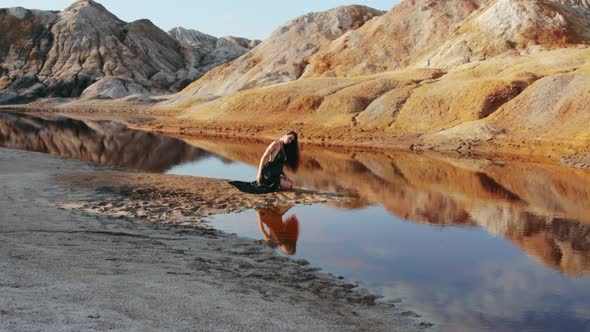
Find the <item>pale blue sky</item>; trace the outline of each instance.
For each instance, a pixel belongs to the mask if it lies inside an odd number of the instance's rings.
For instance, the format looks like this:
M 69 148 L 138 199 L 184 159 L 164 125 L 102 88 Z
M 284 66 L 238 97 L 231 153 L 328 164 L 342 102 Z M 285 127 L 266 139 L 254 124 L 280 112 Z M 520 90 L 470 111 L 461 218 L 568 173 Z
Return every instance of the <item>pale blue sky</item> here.
M 388 10 L 400 1 L 398 0 L 292 0 L 287 1 L 273 0 L 177 0 L 97 0 L 110 11 L 125 21 L 131 21 L 143 18 L 147 18 L 166 31 L 176 26 L 181 26 L 194 29 L 217 36 L 230 35 L 241 36 L 249 38 L 264 39 L 276 28 L 288 20 L 309 12 L 329 9 L 340 5 L 359 4 L 383 10 Z M 32 9 L 61 10 L 67 7 L 74 0 L 0 0 L 0 7 L 14 7 L 19 6 Z

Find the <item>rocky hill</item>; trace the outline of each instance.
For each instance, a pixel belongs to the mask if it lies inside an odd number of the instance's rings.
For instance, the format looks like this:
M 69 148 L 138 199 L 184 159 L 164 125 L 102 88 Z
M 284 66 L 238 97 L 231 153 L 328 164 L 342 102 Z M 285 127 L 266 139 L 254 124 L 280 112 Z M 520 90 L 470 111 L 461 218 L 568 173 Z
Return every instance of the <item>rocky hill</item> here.
M 212 69 L 220 65 L 239 57 L 262 42 L 261 41 L 231 36 L 226 36 L 218 38 L 192 29 L 186 29 L 182 27 L 177 27 L 167 32 L 173 37 L 178 40 L 188 54 L 184 56 L 189 60 L 189 64 L 193 67 L 198 68 L 203 74 Z
M 451 68 L 464 64 L 489 59 L 502 54 L 533 50 L 537 48 L 555 48 L 588 41 L 590 37 L 590 25 L 587 2 L 579 0 L 566 1 L 540 0 L 515 1 L 511 0 L 455 0 L 451 1 L 404 1 L 378 20 L 369 23 L 362 28 L 325 45 L 310 58 L 304 77 L 333 75 L 344 76 L 373 74 L 408 67 Z
M 17 8 L 0 10 L 0 27 L 7 32 L 0 35 L 0 102 L 45 96 L 120 97 L 132 94 L 168 93 L 187 87 L 153 108 L 169 117 L 145 126 L 159 130 L 189 134 L 196 132 L 225 135 L 233 130 L 238 135 L 274 137 L 287 129 L 299 129 L 303 141 L 459 152 L 463 154 L 484 153 L 492 154 L 515 153 L 558 160 L 579 167 L 590 168 L 590 131 L 585 124 L 590 120 L 586 105 L 590 102 L 590 4 L 587 0 L 404 0 L 386 13 L 363 6 L 345 6 L 296 18 L 279 27 L 268 39 L 260 43 L 234 37 L 217 38 L 181 27 L 165 33 L 146 20 L 125 23 L 91 0 L 82 0 L 62 12 L 44 12 Z
M 382 12 L 368 7 L 355 5 L 338 7 L 328 11 L 312 13 L 290 20 L 275 30 L 269 37 L 253 50 L 232 62 L 217 68 L 186 88 L 185 93 L 196 98 L 212 98 L 233 93 L 241 90 L 272 85 L 297 80 L 302 74 L 306 65 L 305 59 L 317 52 L 320 46 L 343 35 L 347 32 L 361 27 L 368 21 L 382 14 Z
M 212 45 L 188 44 L 181 34 L 164 32 L 148 20 L 140 20 L 128 23 L 121 20 L 93 0 L 79 0 L 61 12 L 32 10 L 17 7 L 0 10 L 0 103 L 19 102 L 47 96 L 58 97 L 117 98 L 132 94 L 158 94 L 176 92 L 212 68 L 244 53 L 257 43 L 237 38 L 211 38 L 216 42 Z
M 376 17 L 359 26 L 314 46 L 314 50 L 291 58 L 292 51 L 264 45 L 280 37 L 281 28 L 257 48 L 230 63 L 210 72 L 162 105 L 180 112 L 182 121 L 197 120 L 201 123 L 218 123 L 269 128 L 300 128 L 310 140 L 332 139 L 349 144 L 378 144 L 416 149 L 449 150 L 464 152 L 513 152 L 551 156 L 589 149 L 590 130 L 585 127 L 590 117 L 586 106 L 589 102 L 590 56 L 590 7 L 587 0 L 477 0 L 419 1 L 405 0 L 384 15 Z M 286 34 L 281 41 L 289 44 L 289 50 L 304 50 L 308 39 Z M 282 57 L 290 58 L 291 72 L 274 60 Z M 291 26 L 301 18 L 286 24 Z

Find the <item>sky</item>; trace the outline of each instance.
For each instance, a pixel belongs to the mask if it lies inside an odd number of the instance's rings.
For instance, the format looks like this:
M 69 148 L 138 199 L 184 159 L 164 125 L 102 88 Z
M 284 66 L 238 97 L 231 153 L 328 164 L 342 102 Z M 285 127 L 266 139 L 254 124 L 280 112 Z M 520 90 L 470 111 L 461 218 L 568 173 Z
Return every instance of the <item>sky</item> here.
M 325 10 L 342 5 L 359 4 L 383 10 L 390 10 L 400 0 L 298 0 L 294 1 L 262 0 L 158 0 L 96 0 L 121 19 L 127 21 L 147 18 L 165 31 L 177 26 L 194 29 L 216 36 L 230 35 L 244 37 L 251 39 L 264 39 L 275 29 L 287 21 L 291 19 L 309 12 Z M 75 0 L 0 0 L 0 8 L 19 6 L 31 9 L 56 10 L 62 10 L 70 5 Z

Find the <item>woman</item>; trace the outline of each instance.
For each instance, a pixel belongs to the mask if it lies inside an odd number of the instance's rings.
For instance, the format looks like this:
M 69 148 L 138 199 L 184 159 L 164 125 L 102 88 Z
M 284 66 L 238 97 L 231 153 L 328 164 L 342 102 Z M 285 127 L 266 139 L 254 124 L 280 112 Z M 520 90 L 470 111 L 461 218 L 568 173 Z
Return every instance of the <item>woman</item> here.
M 254 194 L 261 194 L 291 189 L 293 188 L 293 183 L 286 175 L 283 170 L 284 166 L 295 172 L 299 165 L 299 156 L 298 137 L 296 132 L 291 131 L 269 145 L 260 160 L 256 181 L 250 182 L 232 181 L 228 182 L 243 192 Z
M 292 172 L 297 170 L 299 163 L 299 155 L 298 138 L 297 133 L 293 131 L 289 132 L 276 141 L 272 142 L 267 148 L 260 160 L 256 182 L 252 183 L 262 192 L 272 192 L 280 190 L 287 190 L 293 188 L 293 183 L 285 174 L 283 169 L 286 165 Z

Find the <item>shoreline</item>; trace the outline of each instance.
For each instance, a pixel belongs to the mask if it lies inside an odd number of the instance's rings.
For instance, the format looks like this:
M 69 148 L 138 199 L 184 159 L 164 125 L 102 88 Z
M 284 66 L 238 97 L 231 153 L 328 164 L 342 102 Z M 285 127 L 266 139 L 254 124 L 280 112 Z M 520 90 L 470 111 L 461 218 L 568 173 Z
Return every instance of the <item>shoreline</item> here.
M 63 330 L 153 328 L 157 329 L 190 330 L 196 327 L 217 330 L 243 328 L 300 329 L 387 330 L 428 330 L 433 324 L 419 321 L 417 314 L 379 301 L 367 291 L 305 264 L 282 257 L 261 243 L 192 224 L 176 225 L 157 223 L 158 217 L 173 218 L 175 214 L 159 215 L 152 209 L 162 208 L 180 212 L 188 204 L 200 208 L 188 217 L 195 219 L 208 213 L 218 213 L 265 204 L 270 196 L 253 198 L 242 195 L 232 202 L 223 201 L 236 194 L 224 186 L 224 180 L 185 177 L 113 170 L 107 167 L 30 152 L 0 148 L 0 166 L 3 182 L 0 188 L 5 198 L 0 203 L 3 216 L 0 230 L 3 265 L 9 266 L 0 272 L 0 286 L 5 295 L 0 301 L 2 319 L 0 329 L 34 329 L 43 327 Z M 326 197 L 325 193 L 300 193 L 279 197 L 295 204 L 325 200 L 338 202 L 343 197 Z M 152 207 L 145 209 L 145 216 L 129 213 L 142 199 Z M 124 215 L 114 207 L 115 202 L 128 209 Z M 180 201 L 179 209 L 165 204 Z M 210 201 L 197 201 L 208 196 Z M 205 186 L 213 191 L 204 192 Z
M 331 204 L 344 204 L 353 197 L 340 194 L 300 189 L 289 191 L 258 195 L 242 193 L 228 183 L 229 180 L 189 176 L 139 172 L 135 171 L 110 171 L 103 170 L 92 173 L 84 172 L 74 172 L 54 176 L 56 182 L 70 187 L 88 190 L 94 188 L 104 194 L 68 207 L 91 213 L 107 214 L 117 218 L 143 218 L 151 222 L 187 226 L 201 227 L 205 224 L 202 220 L 208 216 L 219 214 L 234 213 L 281 204 L 292 205 Z
M 451 148 L 423 141 L 420 135 L 408 137 L 379 138 L 377 134 L 365 131 L 358 131 L 347 140 L 342 138 L 353 128 L 331 128 L 335 131 L 329 131 L 316 138 L 300 134 L 300 144 L 337 150 L 386 152 L 391 151 L 432 154 L 461 159 L 499 159 L 509 161 L 520 161 L 544 164 L 552 164 L 590 171 L 590 150 L 586 144 L 571 145 L 566 142 L 557 142 L 551 143 L 526 139 L 527 143 L 515 143 L 509 140 L 494 142 L 484 141 L 475 143 L 466 141 L 453 142 Z M 328 128 L 305 125 L 266 131 L 263 126 L 254 126 L 250 124 L 235 123 L 203 122 L 176 118 L 164 117 L 161 111 L 154 111 L 144 105 L 129 104 L 114 100 L 98 103 L 97 109 L 89 109 L 77 104 L 63 108 L 53 106 L 49 107 L 26 104 L 18 105 L 0 105 L 0 110 L 12 110 L 42 116 L 53 116 L 60 114 L 80 120 L 88 119 L 121 122 L 133 129 L 184 140 L 199 139 L 234 140 L 250 143 L 259 143 L 273 140 L 285 130 L 293 129 L 299 132 L 323 132 Z M 74 103 L 90 103 L 92 101 L 74 101 Z M 112 105 L 125 111 L 111 109 Z M 517 142 L 526 141 L 514 138 Z M 333 141 L 327 142 L 326 138 Z

